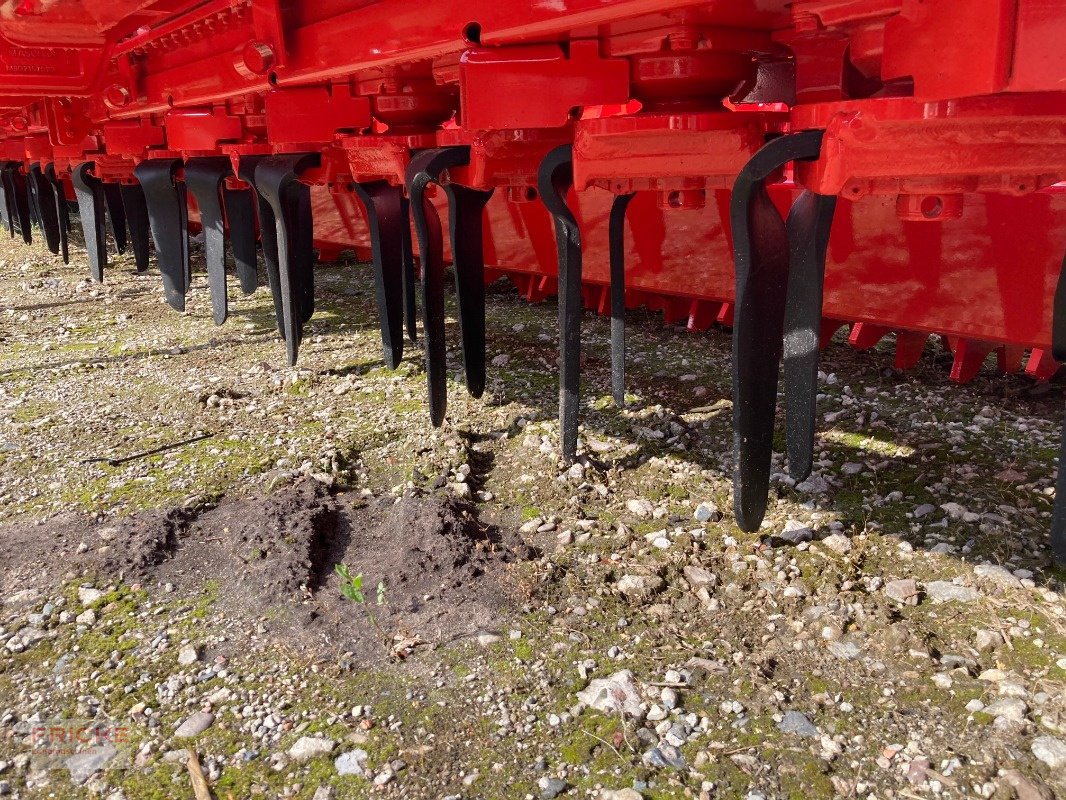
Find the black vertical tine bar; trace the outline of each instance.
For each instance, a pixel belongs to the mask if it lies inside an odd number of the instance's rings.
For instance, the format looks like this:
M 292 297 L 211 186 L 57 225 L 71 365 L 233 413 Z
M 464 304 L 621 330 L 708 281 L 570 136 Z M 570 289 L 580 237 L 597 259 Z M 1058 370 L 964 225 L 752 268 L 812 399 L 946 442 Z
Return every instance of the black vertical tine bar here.
M 17 221 L 17 212 L 15 204 L 15 193 L 13 177 L 14 166 L 7 164 L 0 172 L 0 179 L 3 183 L 6 214 L 6 226 L 11 237 L 14 238 L 15 234 L 15 228 Z
M 31 226 L 35 226 L 39 228 L 43 231 L 43 223 L 40 211 L 40 207 L 38 195 L 38 188 L 32 172 L 34 165 L 39 169 L 39 163 L 35 163 L 30 165 L 24 176 L 30 216 Z
M 223 185 L 222 192 L 230 244 L 234 260 L 236 273 L 242 293 L 248 295 L 254 293 L 258 285 L 257 271 L 255 202 L 253 189 L 233 189 Z
M 290 365 L 295 365 L 303 328 L 308 316 L 308 285 L 313 298 L 313 285 L 309 273 L 313 266 L 313 240 L 309 187 L 299 182 L 297 175 L 303 170 L 318 164 L 320 157 L 316 152 L 264 158 L 255 168 L 255 186 L 272 209 L 275 220 L 279 273 L 279 290 L 282 302 L 284 336 Z
M 14 193 L 14 204 L 23 240 L 27 244 L 32 244 L 31 221 L 31 213 L 29 187 L 25 177 L 20 170 L 20 164 L 16 164 L 10 174 Z
M 69 263 L 69 233 L 70 229 L 69 210 L 63 185 L 56 175 L 54 164 L 50 163 L 45 167 L 44 174 L 50 188 L 52 202 L 55 208 L 59 227 L 59 238 L 60 254 L 65 265 Z
M 258 216 L 265 271 L 275 310 L 276 326 L 280 336 L 285 337 L 284 310 L 281 290 L 276 221 L 273 209 L 263 196 L 255 182 L 255 168 L 264 159 L 253 156 L 240 158 L 237 177 L 254 187 L 254 206 Z
M 228 303 L 225 268 L 225 250 L 226 236 L 220 192 L 224 179 L 233 173 L 230 161 L 227 157 L 190 158 L 184 166 L 185 185 L 195 198 L 200 211 L 205 240 L 205 259 L 212 304 L 213 320 L 217 326 L 223 324 L 228 317 Z
M 104 196 L 101 181 L 91 174 L 95 162 L 85 162 L 72 167 L 72 181 L 78 201 L 79 213 L 82 224 L 85 243 L 89 258 L 92 280 L 102 283 L 107 262 L 105 223 Z
M 366 209 L 371 240 L 376 299 L 384 360 L 388 369 L 396 369 L 403 355 L 403 298 L 404 263 L 403 226 L 408 225 L 403 209 L 403 188 L 391 186 L 386 180 L 352 184 Z
M 123 202 L 120 183 L 103 183 L 106 208 L 113 236 L 116 243 L 116 249 L 119 254 L 125 253 L 128 244 L 127 235 L 127 223 L 126 214 Z
M 151 159 L 143 161 L 134 168 L 134 174 L 144 192 L 152 237 L 154 242 L 157 260 L 162 277 L 166 301 L 175 310 L 184 311 L 189 278 L 188 271 L 188 245 L 187 210 L 184 193 L 184 187 L 175 183 L 174 173 L 182 164 L 181 159 Z
M 147 204 L 143 189 L 138 183 L 128 184 L 120 184 L 120 193 L 129 232 L 129 240 L 134 256 L 137 272 L 144 272 L 148 269 L 150 254 L 149 248 L 150 226 Z
M 610 294 L 611 298 L 611 372 L 613 400 L 619 408 L 624 407 L 625 380 L 625 242 L 624 237 L 626 212 L 634 193 L 617 195 L 614 199 L 610 214 L 609 225 Z
M 566 202 L 566 195 L 573 184 L 572 161 L 572 146 L 562 145 L 549 152 L 541 163 L 538 173 L 538 184 L 540 197 L 554 219 L 558 258 L 559 367 L 560 372 L 559 414 L 561 433 L 561 457 L 566 464 L 572 462 L 576 455 L 580 384 L 580 345 L 582 302 L 581 290 L 582 272 L 581 238 L 576 219 Z
M 787 218 L 786 227 L 790 251 L 783 337 L 784 379 L 784 397 L 789 475 L 797 481 L 805 480 L 812 470 L 815 429 L 818 364 L 826 251 L 837 199 L 836 195 L 820 195 L 806 189 L 794 203 Z
M 749 533 L 758 529 L 767 507 L 778 377 L 783 347 L 783 332 L 789 264 L 789 243 L 785 224 L 765 189 L 765 181 L 773 172 L 790 161 L 816 158 L 820 151 L 822 131 L 808 131 L 779 137 L 764 145 L 745 166 L 735 182 L 731 200 L 731 225 L 733 234 L 736 281 L 736 301 L 733 332 L 734 470 L 734 510 L 738 526 Z
M 404 311 L 408 339 L 414 343 L 417 339 L 417 295 L 411 226 L 410 202 L 405 195 L 401 200 L 401 213 L 403 221 L 402 235 L 403 255 L 403 289 Z
M 61 227 L 54 195 L 53 187 L 46 177 L 39 163 L 33 163 L 30 168 L 29 179 L 33 187 L 33 193 L 36 198 L 39 223 L 45 236 L 46 244 L 50 252 L 58 255 L 60 251 L 61 237 Z
M 1061 434 L 1056 484 L 1056 493 L 1052 516 L 1051 541 L 1054 563 L 1060 567 L 1066 567 L 1066 421 Z M 1052 336 L 1052 354 L 1058 360 L 1066 361 L 1066 258 L 1064 258 L 1053 301 Z
M 7 172 L 8 166 L 0 161 L 0 220 L 5 228 L 11 230 L 13 222 L 10 206 L 11 195 L 7 190 L 8 179 Z
M 412 157 L 406 172 L 406 182 L 419 249 L 422 279 L 423 299 L 422 313 L 429 410 L 432 425 L 439 428 L 447 412 L 444 280 L 443 231 L 438 213 L 426 193 L 426 189 L 446 167 L 447 158 L 455 156 L 447 149 L 432 149 L 419 152 Z
M 449 222 L 453 261 L 455 271 L 458 308 L 465 376 L 468 392 L 476 399 L 483 395 L 486 377 L 486 338 L 485 277 L 483 243 L 483 211 L 494 190 L 479 190 L 448 183 L 444 188 L 449 200 Z

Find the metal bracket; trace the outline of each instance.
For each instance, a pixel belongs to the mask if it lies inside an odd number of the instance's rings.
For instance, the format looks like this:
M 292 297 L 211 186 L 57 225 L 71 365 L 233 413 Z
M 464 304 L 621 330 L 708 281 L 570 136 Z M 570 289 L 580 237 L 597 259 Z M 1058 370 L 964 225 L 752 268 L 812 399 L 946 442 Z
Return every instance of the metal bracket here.
M 582 256 L 581 236 L 576 219 L 566 202 L 566 195 L 573 185 L 572 145 L 562 145 L 549 152 L 541 163 L 538 173 L 538 183 L 540 198 L 554 219 L 558 262 L 559 365 L 560 371 L 559 412 L 562 460 L 567 463 L 572 462 L 576 455 L 580 382 L 580 360 Z
M 255 168 L 255 185 L 273 211 L 277 242 L 277 257 L 279 269 L 279 290 L 282 302 L 284 336 L 290 365 L 295 365 L 304 324 L 310 319 L 314 309 L 314 293 L 313 270 L 314 262 L 312 216 L 309 187 L 301 183 L 297 177 L 299 173 L 319 163 L 320 155 L 315 152 L 264 158 Z
M 189 266 L 188 215 L 184 184 L 175 180 L 175 173 L 182 165 L 181 159 L 153 159 L 143 161 L 134 168 L 134 174 L 141 186 L 145 196 L 151 232 L 162 277 L 166 301 L 174 310 L 185 311 L 185 300 L 191 277 Z
M 226 236 L 220 192 L 223 181 L 233 173 L 229 159 L 225 157 L 190 158 L 185 165 L 185 185 L 195 198 L 201 214 L 201 221 L 205 238 L 205 258 L 212 303 L 213 319 L 216 325 L 223 325 L 228 315 L 228 302 L 225 269 L 225 248 Z
M 79 213 L 82 224 L 86 249 L 88 253 L 92 280 L 102 283 L 107 259 L 104 208 L 104 195 L 101 181 L 91 173 L 95 166 L 94 162 L 85 162 L 72 167 L 72 180 L 78 201 Z
M 413 157 L 407 169 L 406 180 L 421 259 L 423 292 L 423 321 L 430 414 L 434 427 L 442 424 L 446 411 L 446 355 L 444 313 L 444 276 L 443 237 L 437 211 L 425 193 L 431 182 L 442 186 L 449 200 L 449 219 L 466 385 L 472 397 L 481 397 L 485 382 L 485 313 L 484 264 L 482 239 L 483 209 L 492 194 L 492 190 L 483 191 L 444 182 L 442 176 L 448 169 L 469 164 L 471 150 L 467 145 L 421 151 Z
M 836 197 L 802 196 L 785 223 L 765 190 L 765 180 L 789 161 L 816 159 L 820 152 L 822 131 L 807 131 L 771 140 L 749 161 L 736 180 L 730 202 L 736 277 L 736 301 L 733 330 L 734 471 L 734 508 L 738 526 L 745 531 L 756 531 L 766 513 L 779 368 L 783 353 L 786 358 L 786 404 L 790 465 L 794 476 L 809 474 L 813 442 L 816 381 L 824 258 Z

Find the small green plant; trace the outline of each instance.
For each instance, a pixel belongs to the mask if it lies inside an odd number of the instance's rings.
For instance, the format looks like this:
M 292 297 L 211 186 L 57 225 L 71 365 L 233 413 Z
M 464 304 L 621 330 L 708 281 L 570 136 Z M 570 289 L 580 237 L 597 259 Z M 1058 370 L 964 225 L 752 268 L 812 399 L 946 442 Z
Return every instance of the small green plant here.
M 341 582 L 341 594 L 348 599 L 361 604 L 365 602 L 365 597 L 362 589 L 363 577 L 361 573 L 352 576 L 347 565 L 341 563 L 335 564 L 335 571 Z M 379 606 L 381 603 L 383 584 L 379 584 Z

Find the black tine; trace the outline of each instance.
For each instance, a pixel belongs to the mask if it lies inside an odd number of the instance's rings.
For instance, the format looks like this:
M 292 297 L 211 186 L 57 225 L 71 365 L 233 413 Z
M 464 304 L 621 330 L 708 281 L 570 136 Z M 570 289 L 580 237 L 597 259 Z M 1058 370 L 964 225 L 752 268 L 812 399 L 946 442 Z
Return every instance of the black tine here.
M 610 213 L 609 228 L 610 290 L 611 298 L 611 364 L 612 392 L 615 404 L 619 407 L 624 407 L 625 377 L 625 245 L 624 235 L 626 211 L 634 193 L 617 195 L 614 199 Z
M 0 172 L 0 181 L 2 181 L 4 189 L 5 220 L 8 231 L 11 237 L 15 238 L 15 229 L 17 222 L 17 212 L 15 202 L 15 192 L 13 176 L 13 171 L 18 168 L 8 163 Z
M 258 284 L 256 248 L 256 231 L 254 189 L 233 189 L 223 186 L 222 193 L 231 246 L 237 275 L 242 293 L 249 295 L 255 292 Z
M 125 215 L 126 223 L 129 230 L 130 244 L 134 254 L 137 271 L 142 272 L 147 270 L 149 263 L 149 247 L 150 227 L 148 211 L 145 195 L 142 187 L 138 184 L 120 184 L 120 193 Z
M 758 529 L 765 514 L 769 484 L 778 377 L 783 346 L 782 342 L 789 262 L 789 244 L 785 224 L 766 191 L 764 182 L 775 170 L 792 160 L 817 157 L 823 132 L 809 131 L 780 137 L 768 143 L 749 161 L 736 180 L 731 198 L 731 225 L 733 234 L 736 281 L 736 301 L 733 332 L 734 408 L 734 510 L 739 528 L 750 532 Z
M 406 181 L 419 248 L 423 291 L 423 328 L 430 418 L 433 426 L 438 427 L 443 423 L 447 408 L 443 238 L 443 232 L 438 213 L 426 193 L 426 189 L 446 167 L 440 162 L 456 157 L 449 147 L 422 151 L 411 158 L 406 174 Z
M 20 170 L 20 166 L 16 165 L 10 174 L 14 196 L 15 209 L 23 240 L 27 244 L 32 243 L 31 222 L 31 213 L 29 187 L 25 177 Z
M 818 364 L 826 251 L 837 198 L 833 195 L 819 195 L 807 190 L 792 205 L 786 224 L 790 251 L 783 339 L 784 363 L 784 398 L 786 422 L 786 438 L 790 476 L 797 481 L 806 480 L 813 466 Z
M 282 303 L 283 331 L 290 365 L 296 364 L 303 327 L 313 309 L 313 239 L 309 187 L 299 182 L 297 176 L 299 172 L 318 163 L 320 155 L 304 153 L 265 158 L 255 166 L 254 185 L 272 210 L 275 223 L 278 271 L 278 288 Z M 267 221 L 264 214 L 262 218 L 265 227 Z
M 1065 421 L 1060 436 L 1060 449 L 1058 463 L 1055 500 L 1052 519 L 1051 540 L 1054 562 L 1058 567 L 1066 567 L 1066 423 Z M 1064 258 L 1053 300 L 1052 339 L 1052 354 L 1058 361 L 1066 361 L 1066 258 Z
M 483 211 L 493 192 L 474 189 L 449 183 L 444 187 L 449 200 L 450 234 L 455 275 L 462 348 L 467 389 L 473 397 L 480 398 L 484 391 L 486 375 L 485 275 L 483 247 Z
M 581 291 L 582 271 L 581 237 L 576 219 L 566 203 L 566 196 L 573 183 L 571 145 L 562 145 L 549 152 L 541 163 L 538 173 L 538 184 L 540 197 L 554 219 L 558 257 L 560 380 L 559 411 L 561 434 L 561 455 L 565 463 L 571 463 L 576 455 L 580 383 L 580 344 L 582 301 Z
M 178 159 L 152 159 L 143 161 L 135 167 L 134 173 L 144 193 L 150 225 L 150 229 L 163 282 L 166 301 L 173 308 L 179 311 L 185 311 L 185 299 L 189 284 L 187 210 L 183 186 L 175 182 L 174 173 L 183 163 Z
M 392 186 L 385 180 L 353 185 L 366 210 L 371 241 L 377 306 L 384 361 L 389 369 L 395 369 L 400 362 L 403 352 L 403 299 L 404 262 L 403 227 L 408 225 L 403 209 L 404 201 L 402 188 Z
M 417 340 L 417 295 L 411 226 L 410 203 L 407 197 L 401 197 L 403 261 L 403 288 L 404 310 L 408 338 L 413 342 Z
M 62 232 L 52 185 L 43 172 L 39 163 L 35 163 L 30 168 L 29 179 L 33 188 L 33 194 L 36 200 L 38 220 L 43 231 L 48 249 L 54 254 L 60 254 L 61 237 Z
M 255 184 L 255 168 L 262 161 L 262 157 L 250 156 L 239 159 L 238 177 L 253 187 L 254 206 L 258 221 L 266 275 L 275 310 L 276 327 L 283 339 L 285 335 L 283 299 L 282 301 L 278 255 L 276 221 L 273 210 Z
M 212 303 L 213 319 L 216 325 L 223 325 L 228 315 L 228 303 L 225 268 L 225 227 L 220 196 L 221 185 L 225 178 L 233 172 L 229 159 L 225 157 L 190 158 L 185 165 L 185 185 L 195 198 L 200 210 L 202 226 L 205 238 L 205 258 Z
M 69 234 L 70 228 L 69 209 L 63 184 L 56 176 L 54 164 L 50 163 L 45 168 L 44 172 L 51 191 L 52 201 L 56 210 L 57 219 L 59 226 L 59 237 L 60 253 L 64 263 L 69 263 Z
M 72 167 L 72 180 L 78 201 L 79 213 L 82 224 L 85 243 L 89 258 L 92 279 L 101 283 L 104 278 L 104 269 L 107 263 L 104 198 L 102 183 L 90 173 L 94 167 L 94 162 L 86 162 Z
M 5 163 L 0 166 L 0 220 L 5 228 L 9 230 L 13 236 L 13 217 L 10 206 L 12 198 L 11 194 L 8 190 L 8 167 Z
M 41 215 L 38 194 L 38 188 L 33 173 L 33 169 L 36 165 L 39 171 L 39 163 L 35 163 L 30 165 L 24 176 L 31 226 L 35 226 L 43 230 L 43 223 Z
M 117 252 L 122 255 L 127 247 L 127 223 L 126 214 L 122 198 L 121 185 L 117 183 L 103 183 L 103 189 L 107 211 L 116 245 Z

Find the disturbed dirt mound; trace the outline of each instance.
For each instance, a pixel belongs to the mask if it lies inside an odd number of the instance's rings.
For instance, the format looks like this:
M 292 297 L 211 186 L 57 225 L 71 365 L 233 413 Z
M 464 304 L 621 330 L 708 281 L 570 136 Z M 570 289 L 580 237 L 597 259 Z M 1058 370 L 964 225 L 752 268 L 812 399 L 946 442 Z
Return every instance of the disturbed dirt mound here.
M 209 581 L 218 588 L 217 610 L 233 621 L 253 626 L 283 642 L 323 656 L 374 660 L 501 626 L 512 604 L 507 564 L 533 556 L 519 536 L 480 522 L 476 507 L 450 496 L 433 495 L 375 498 L 329 493 L 320 483 L 305 480 L 264 497 L 229 498 L 201 514 L 185 509 L 141 514 L 107 525 L 72 517 L 43 530 L 39 525 L 0 526 L 0 541 L 17 554 L 6 573 L 11 590 L 56 583 L 57 573 L 40 565 L 64 563 L 67 578 L 83 577 L 141 583 L 150 590 L 168 583 L 188 594 L 200 592 Z M 360 604 L 343 597 L 335 566 L 344 563 L 353 575 L 361 575 L 365 601 Z

